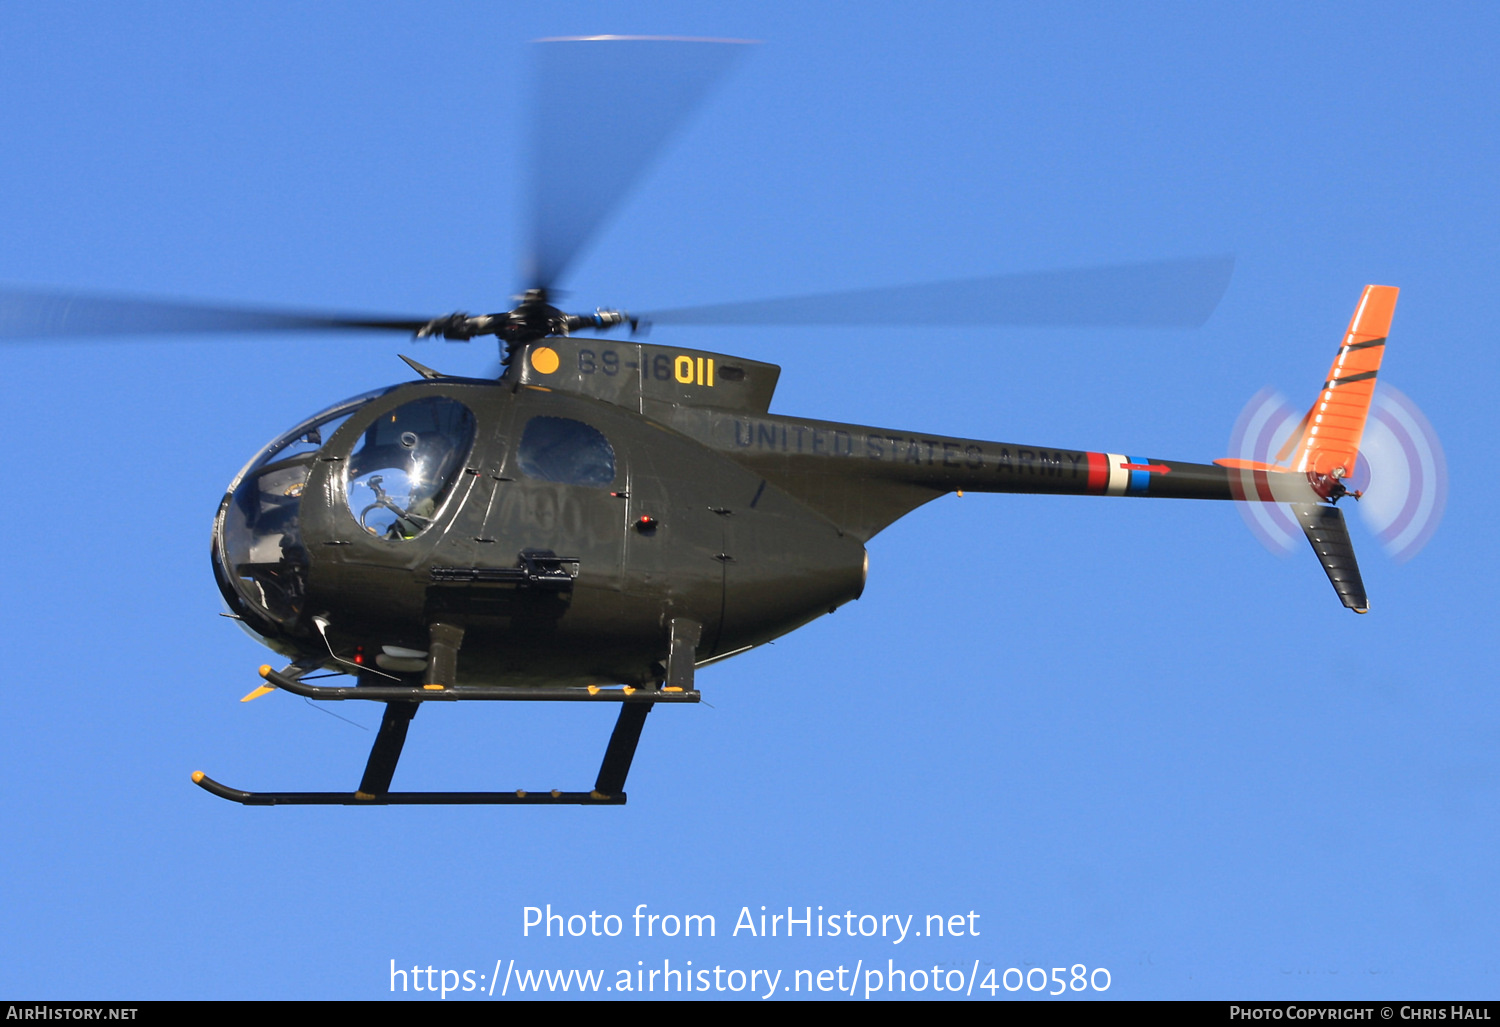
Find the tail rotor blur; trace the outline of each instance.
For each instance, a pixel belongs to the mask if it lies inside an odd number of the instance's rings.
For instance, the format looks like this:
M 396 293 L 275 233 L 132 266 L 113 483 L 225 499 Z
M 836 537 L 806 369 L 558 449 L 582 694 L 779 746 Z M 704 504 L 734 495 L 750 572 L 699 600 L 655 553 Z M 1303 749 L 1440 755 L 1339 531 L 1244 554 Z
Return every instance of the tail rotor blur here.
M 1359 452 L 1361 457 L 1347 483 L 1350 490 L 1362 494 L 1356 507 L 1364 524 L 1391 558 L 1403 563 L 1416 555 L 1431 539 L 1442 518 L 1448 490 L 1446 459 L 1439 437 L 1415 402 L 1388 382 L 1381 382 L 1375 391 Z M 1268 386 L 1253 396 L 1240 413 L 1230 438 L 1230 456 L 1249 463 L 1269 464 L 1295 437 L 1302 418 L 1284 395 Z M 1245 501 L 1235 504 L 1250 531 L 1270 551 L 1282 556 L 1301 547 L 1304 532 L 1287 503 Z

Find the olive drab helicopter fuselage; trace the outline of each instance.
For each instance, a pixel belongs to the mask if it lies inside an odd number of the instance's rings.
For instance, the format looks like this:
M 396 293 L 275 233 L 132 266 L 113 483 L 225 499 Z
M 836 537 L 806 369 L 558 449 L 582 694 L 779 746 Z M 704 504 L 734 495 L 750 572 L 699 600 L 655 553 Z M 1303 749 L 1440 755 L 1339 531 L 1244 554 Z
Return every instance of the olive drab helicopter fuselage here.
M 663 675 L 673 619 L 698 624 L 697 664 L 762 643 L 859 596 L 865 579 L 865 525 L 839 525 L 734 458 L 734 442 L 722 449 L 692 438 L 674 416 L 650 417 L 652 407 L 712 410 L 717 418 L 764 414 L 778 370 L 767 364 L 651 345 L 551 340 L 525 350 L 502 381 L 437 378 L 392 387 L 333 407 L 275 440 L 232 484 L 215 522 L 214 567 L 226 599 L 245 625 L 289 658 L 320 663 L 338 659 L 377 670 L 409 671 L 428 649 L 433 622 L 464 631 L 452 684 L 649 685 Z M 702 386 L 677 380 L 684 368 L 703 378 Z

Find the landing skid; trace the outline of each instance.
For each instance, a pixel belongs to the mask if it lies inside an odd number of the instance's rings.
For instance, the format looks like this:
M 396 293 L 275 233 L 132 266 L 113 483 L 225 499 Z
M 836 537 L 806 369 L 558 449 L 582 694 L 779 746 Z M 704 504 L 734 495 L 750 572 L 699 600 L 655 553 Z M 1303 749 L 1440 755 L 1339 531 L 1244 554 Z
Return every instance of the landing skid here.
M 622 792 L 611 797 L 587 792 L 553 792 L 532 793 L 524 791 L 497 793 L 473 792 L 429 792 L 395 793 L 361 798 L 358 793 L 318 792 L 257 793 L 231 788 L 206 776 L 201 772 L 196 772 L 192 779 L 208 792 L 225 799 L 250 806 L 307 805 L 625 805 L 627 796 Z
M 355 792 L 252 792 L 231 788 L 198 771 L 191 776 L 194 782 L 215 796 L 245 805 L 626 805 L 624 786 L 647 716 L 655 703 L 698 703 L 701 694 L 693 688 L 694 661 L 701 628 L 695 621 L 673 620 L 664 682 L 649 688 L 549 688 L 545 689 L 456 687 L 442 681 L 421 686 L 377 684 L 373 675 L 361 674 L 359 686 L 329 687 L 306 684 L 299 679 L 307 670 L 294 665 L 279 673 L 263 666 L 261 676 L 271 685 L 310 698 L 328 701 L 360 699 L 386 702 L 386 709 L 359 787 Z M 422 701 L 549 700 L 622 703 L 592 791 L 434 792 L 390 792 L 389 788 L 406 739 L 408 728 Z

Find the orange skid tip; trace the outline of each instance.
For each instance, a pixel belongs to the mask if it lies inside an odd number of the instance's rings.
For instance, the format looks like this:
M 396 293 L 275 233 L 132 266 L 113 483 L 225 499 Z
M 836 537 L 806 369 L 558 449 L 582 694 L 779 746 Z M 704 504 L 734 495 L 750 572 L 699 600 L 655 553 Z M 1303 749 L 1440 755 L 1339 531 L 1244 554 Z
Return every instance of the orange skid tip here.
M 201 783 L 205 776 L 204 772 L 200 771 L 193 771 L 191 777 L 195 784 Z
M 263 678 L 268 678 L 273 671 L 273 668 L 269 665 L 262 665 L 259 667 L 258 674 Z

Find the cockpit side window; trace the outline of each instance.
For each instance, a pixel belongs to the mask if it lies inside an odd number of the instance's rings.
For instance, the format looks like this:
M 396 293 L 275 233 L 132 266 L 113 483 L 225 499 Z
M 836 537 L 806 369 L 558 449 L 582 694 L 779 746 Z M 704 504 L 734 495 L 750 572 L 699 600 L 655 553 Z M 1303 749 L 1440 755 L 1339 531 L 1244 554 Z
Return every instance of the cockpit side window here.
M 425 397 L 380 415 L 366 430 L 348 461 L 347 501 L 351 513 L 367 532 L 390 541 L 410 540 L 432 525 L 472 446 L 475 435 L 475 417 L 464 404 L 446 397 Z
M 523 431 L 517 454 L 520 470 L 530 477 L 561 483 L 602 487 L 613 483 L 616 476 L 615 451 L 603 434 L 589 425 L 572 419 L 548 416 L 537 416 L 528 421 Z

